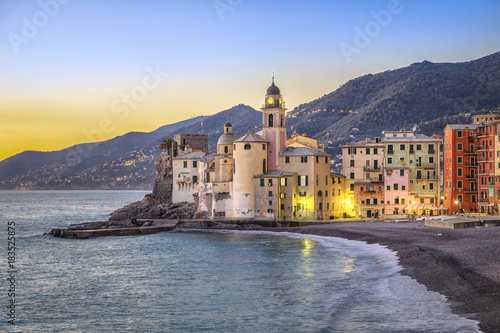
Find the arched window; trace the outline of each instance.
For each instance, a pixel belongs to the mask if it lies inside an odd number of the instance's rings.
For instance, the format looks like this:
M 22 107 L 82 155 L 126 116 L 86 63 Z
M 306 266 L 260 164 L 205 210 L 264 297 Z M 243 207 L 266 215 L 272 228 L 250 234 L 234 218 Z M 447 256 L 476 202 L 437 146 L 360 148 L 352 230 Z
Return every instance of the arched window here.
M 224 146 L 224 153 L 226 153 L 227 155 L 228 151 L 228 146 Z
M 246 145 L 245 143 L 244 150 L 251 150 L 251 145 L 247 143 Z
M 226 134 L 229 130 L 230 129 L 226 127 Z
M 263 173 L 266 173 L 266 159 L 263 159 Z
M 269 116 L 268 127 L 273 127 L 273 116 L 271 113 Z
M 283 127 L 284 125 L 284 118 L 282 113 L 280 116 L 280 126 Z
M 320 191 L 322 190 L 318 191 L 318 197 L 322 197 L 322 191 Z

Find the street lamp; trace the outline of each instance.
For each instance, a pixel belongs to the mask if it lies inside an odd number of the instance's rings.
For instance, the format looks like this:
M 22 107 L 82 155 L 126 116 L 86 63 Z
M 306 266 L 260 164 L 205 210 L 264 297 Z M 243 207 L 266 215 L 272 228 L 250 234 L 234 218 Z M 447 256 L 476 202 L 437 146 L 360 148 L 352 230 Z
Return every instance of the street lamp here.
M 455 200 L 455 211 L 456 213 L 456 209 L 458 204 L 458 200 Z

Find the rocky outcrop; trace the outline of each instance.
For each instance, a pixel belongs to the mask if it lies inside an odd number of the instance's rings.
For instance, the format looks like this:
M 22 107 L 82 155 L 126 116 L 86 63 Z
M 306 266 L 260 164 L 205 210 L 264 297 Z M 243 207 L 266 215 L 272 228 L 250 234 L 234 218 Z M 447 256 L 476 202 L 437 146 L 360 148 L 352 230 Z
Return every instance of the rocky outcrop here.
M 132 203 L 111 213 L 110 221 L 123 221 L 129 219 L 188 219 L 193 217 L 196 210 L 195 204 L 189 203 L 180 203 L 172 204 L 172 171 L 171 160 L 169 156 L 161 156 L 156 158 L 154 163 L 158 176 L 155 180 L 152 193 L 147 195 L 140 201 Z

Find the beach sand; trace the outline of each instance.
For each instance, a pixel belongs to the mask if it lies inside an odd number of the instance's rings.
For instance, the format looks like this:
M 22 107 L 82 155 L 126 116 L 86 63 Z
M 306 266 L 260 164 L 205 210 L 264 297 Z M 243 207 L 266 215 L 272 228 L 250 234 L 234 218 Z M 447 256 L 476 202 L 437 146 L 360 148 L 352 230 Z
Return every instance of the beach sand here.
M 381 244 L 398 253 L 400 263 L 404 269 L 401 273 L 411 277 L 431 290 L 446 296 L 450 302 L 454 312 L 465 317 L 480 321 L 480 329 L 484 332 L 500 333 L 500 227 L 459 229 L 457 230 L 426 227 L 423 222 L 407 222 L 403 223 L 389 222 L 359 222 L 355 223 L 339 223 L 307 226 L 295 228 L 265 228 L 270 231 L 280 231 L 338 237 L 349 239 Z

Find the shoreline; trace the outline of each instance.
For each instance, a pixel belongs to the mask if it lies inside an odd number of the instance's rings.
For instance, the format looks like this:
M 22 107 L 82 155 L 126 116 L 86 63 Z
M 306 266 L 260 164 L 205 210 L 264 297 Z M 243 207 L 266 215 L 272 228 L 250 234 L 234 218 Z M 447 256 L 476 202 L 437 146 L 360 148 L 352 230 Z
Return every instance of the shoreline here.
M 476 228 L 455 230 L 427 227 L 421 222 L 392 223 L 388 222 L 368 222 L 364 223 L 351 223 L 316 225 L 296 227 L 261 228 L 261 230 L 276 232 L 286 232 L 343 238 L 351 240 L 363 241 L 369 244 L 380 244 L 395 252 L 403 269 L 400 273 L 412 278 L 432 291 L 438 292 L 447 298 L 454 313 L 478 321 L 481 331 L 488 333 L 500 332 L 500 228 Z

